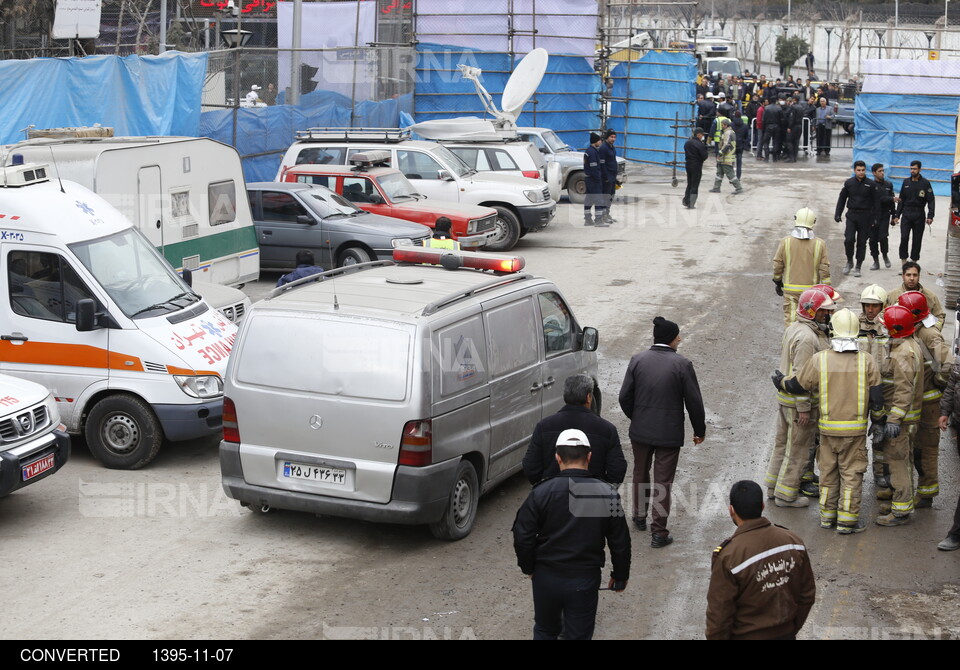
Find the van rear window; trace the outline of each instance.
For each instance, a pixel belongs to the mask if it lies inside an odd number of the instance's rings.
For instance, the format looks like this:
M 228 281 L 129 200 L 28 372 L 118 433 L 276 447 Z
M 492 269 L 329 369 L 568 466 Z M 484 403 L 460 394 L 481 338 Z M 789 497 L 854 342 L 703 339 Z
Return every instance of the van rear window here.
M 237 382 L 294 391 L 357 398 L 397 401 L 405 398 L 410 364 L 411 334 L 407 328 L 387 322 L 333 319 L 304 315 L 259 315 L 253 318 L 245 335 L 236 365 Z

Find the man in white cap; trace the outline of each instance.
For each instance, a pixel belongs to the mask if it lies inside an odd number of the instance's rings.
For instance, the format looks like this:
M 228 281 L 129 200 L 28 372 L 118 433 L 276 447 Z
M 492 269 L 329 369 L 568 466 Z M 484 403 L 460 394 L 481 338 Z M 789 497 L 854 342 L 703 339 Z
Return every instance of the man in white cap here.
M 248 106 L 252 106 L 256 105 L 259 101 L 259 95 L 257 91 L 261 90 L 261 87 L 255 84 L 251 86 L 251 90 L 247 93 L 245 97 L 245 101 Z
M 608 589 L 623 592 L 629 578 L 631 547 L 629 532 L 616 488 L 591 474 L 588 469 L 591 456 L 590 442 L 581 430 L 567 429 L 557 438 L 555 458 L 560 470 L 557 476 L 543 480 L 535 486 L 519 510 L 513 526 L 514 545 L 519 567 L 532 581 L 534 604 L 534 639 L 557 639 L 563 631 L 564 639 L 591 639 L 594 631 L 602 571 L 606 561 L 604 547 L 609 544 L 612 566 Z

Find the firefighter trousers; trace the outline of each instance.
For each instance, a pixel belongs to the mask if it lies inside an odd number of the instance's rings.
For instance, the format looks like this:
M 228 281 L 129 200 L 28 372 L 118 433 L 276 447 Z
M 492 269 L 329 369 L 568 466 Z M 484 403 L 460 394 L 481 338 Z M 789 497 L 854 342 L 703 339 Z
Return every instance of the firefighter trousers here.
M 790 502 L 796 500 L 799 495 L 801 478 L 808 466 L 808 457 L 816 435 L 818 413 L 816 407 L 811 410 L 809 423 L 802 427 L 798 422 L 798 413 L 795 407 L 779 405 L 777 428 L 774 449 L 769 462 L 765 479 L 766 488 L 775 490 L 775 497 Z
M 797 315 L 796 311 L 800 294 L 791 293 L 784 291 L 783 300 L 784 320 L 785 328 L 797 320 Z
M 939 400 L 931 402 L 924 402 L 921 411 L 921 419 L 914 444 L 914 454 L 913 462 L 918 474 L 917 494 L 922 498 L 932 498 L 938 495 L 939 491 L 938 474 L 938 455 L 941 434 L 938 425 L 940 410 Z
M 889 469 L 891 486 L 893 493 L 891 501 L 891 511 L 897 516 L 905 516 L 910 514 L 914 508 L 913 465 L 914 444 L 917 436 L 917 424 L 901 425 L 901 431 L 899 437 L 892 439 L 885 439 L 883 443 L 883 452 Z
M 855 526 L 858 522 L 861 503 L 863 476 L 868 466 L 866 443 L 866 435 L 846 436 L 841 437 L 821 434 L 817 456 L 820 470 L 820 512 L 822 525 L 835 523 L 839 526 Z

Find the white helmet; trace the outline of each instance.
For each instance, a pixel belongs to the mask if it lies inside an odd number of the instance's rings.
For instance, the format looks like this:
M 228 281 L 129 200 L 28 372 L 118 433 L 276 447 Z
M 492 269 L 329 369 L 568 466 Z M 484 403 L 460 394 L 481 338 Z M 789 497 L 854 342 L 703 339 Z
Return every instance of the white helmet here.
M 816 214 L 810 209 L 805 207 L 797 211 L 795 215 L 795 225 L 811 229 L 816 225 Z
M 860 300 L 861 304 L 885 304 L 887 299 L 887 293 L 881 286 L 874 284 L 866 287 L 862 292 Z
M 707 92 L 706 95 L 706 99 L 712 99 L 714 98 L 714 94 L 711 92 Z
M 830 324 L 835 338 L 855 338 L 859 335 L 860 327 L 859 318 L 850 310 L 845 308 L 835 312 L 831 317 Z

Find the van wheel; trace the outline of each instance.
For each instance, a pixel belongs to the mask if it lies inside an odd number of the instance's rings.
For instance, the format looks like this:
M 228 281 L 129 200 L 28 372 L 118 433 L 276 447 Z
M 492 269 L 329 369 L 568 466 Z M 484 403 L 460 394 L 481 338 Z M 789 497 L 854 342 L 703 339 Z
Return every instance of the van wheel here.
M 507 251 L 511 249 L 516 245 L 520 235 L 520 224 L 516 216 L 508 209 L 504 207 L 494 207 L 497 212 L 497 216 L 495 224 L 496 228 L 496 236 L 489 241 L 486 246 L 486 250 L 497 251 Z
M 472 529 L 477 510 L 480 491 L 476 470 L 468 460 L 462 460 L 458 469 L 455 483 L 451 492 L 447 507 L 441 519 L 437 522 L 430 524 L 430 530 L 435 538 L 445 540 L 458 540 L 467 536 Z
M 370 262 L 371 258 L 368 252 L 362 248 L 358 247 L 350 247 L 342 251 L 338 259 L 338 267 L 353 265 L 363 263 Z
M 161 427 L 149 405 L 139 398 L 129 395 L 116 395 L 102 399 L 94 405 L 86 420 L 84 434 L 88 445 L 95 458 L 110 469 L 137 469 L 143 467 L 155 458 L 162 444 L 163 436 Z
M 586 186 L 584 173 L 579 172 L 570 177 L 567 188 L 567 193 L 569 201 L 574 204 L 583 204 L 586 198 Z

